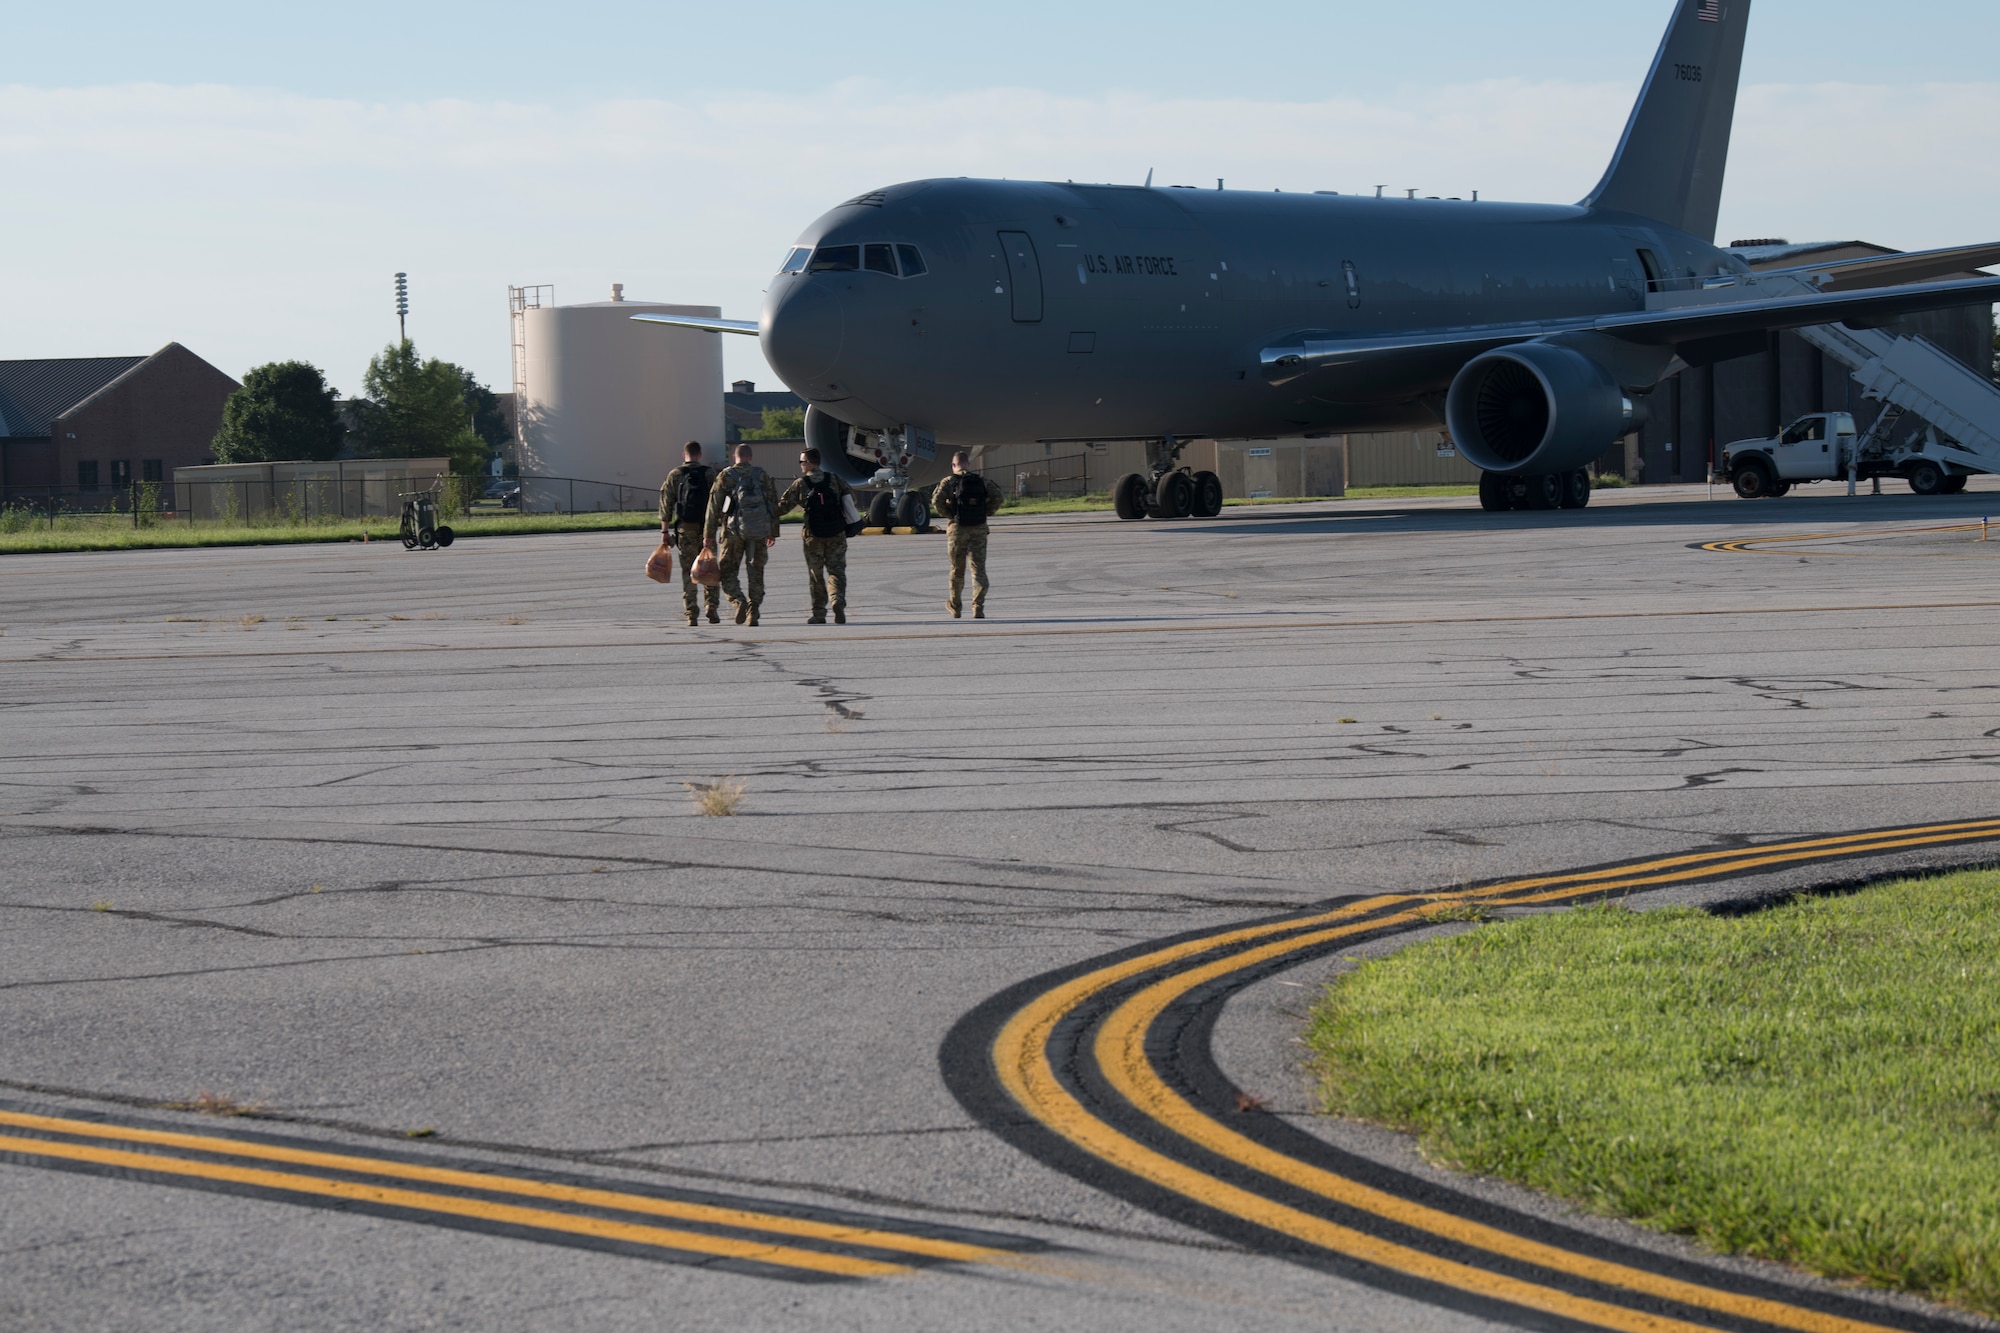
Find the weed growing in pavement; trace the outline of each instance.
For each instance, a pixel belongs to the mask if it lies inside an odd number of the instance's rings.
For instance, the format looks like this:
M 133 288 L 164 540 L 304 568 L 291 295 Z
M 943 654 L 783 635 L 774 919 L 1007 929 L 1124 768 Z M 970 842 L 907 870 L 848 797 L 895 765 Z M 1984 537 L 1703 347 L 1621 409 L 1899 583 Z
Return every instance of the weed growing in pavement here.
M 253 629 L 256 625 L 264 622 L 266 618 L 260 614 L 246 614 L 237 621 L 240 628 L 247 631 Z
M 1494 920 L 1494 912 L 1486 903 L 1463 899 L 1446 899 L 1419 913 L 1420 919 L 1433 924 L 1460 922 L 1478 923 Z
M 529 623 L 530 618 L 524 614 L 512 613 L 501 618 L 500 623 L 508 625 L 521 625 Z
M 732 816 L 738 813 L 746 792 L 746 784 L 732 776 L 705 783 L 684 782 L 699 813 L 711 816 Z

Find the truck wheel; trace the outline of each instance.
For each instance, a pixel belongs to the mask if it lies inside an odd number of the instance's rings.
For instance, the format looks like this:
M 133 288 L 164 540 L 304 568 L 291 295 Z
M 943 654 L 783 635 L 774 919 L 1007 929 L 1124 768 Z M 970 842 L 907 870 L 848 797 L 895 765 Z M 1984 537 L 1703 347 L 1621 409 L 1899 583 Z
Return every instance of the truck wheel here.
M 1512 509 L 1511 479 L 1504 475 L 1482 471 L 1479 482 L 1479 496 L 1482 509 L 1491 512 L 1503 512 Z
M 1115 512 L 1119 519 L 1128 521 L 1139 520 L 1146 516 L 1146 503 L 1150 490 L 1145 476 L 1138 473 L 1129 473 L 1119 478 L 1112 491 Z
M 1968 474 L 1953 474 L 1947 476 L 1940 493 L 1947 494 L 1955 494 L 1962 493 L 1966 488 L 1968 480 Z
M 1926 496 L 1944 493 L 1945 473 L 1936 463 L 1926 460 L 1919 460 L 1909 466 L 1905 475 L 1912 491 L 1916 494 Z
M 1588 505 L 1593 487 L 1588 470 L 1579 468 L 1563 474 L 1558 474 L 1563 484 L 1561 507 L 1568 509 L 1582 509 Z
M 1788 481 L 1780 480 L 1773 485 L 1770 491 L 1770 498 L 1781 498 L 1791 491 L 1793 484 Z
M 1737 495 L 1744 499 L 1770 498 L 1775 492 L 1776 478 L 1769 465 L 1760 461 L 1740 463 L 1731 474 L 1731 484 Z

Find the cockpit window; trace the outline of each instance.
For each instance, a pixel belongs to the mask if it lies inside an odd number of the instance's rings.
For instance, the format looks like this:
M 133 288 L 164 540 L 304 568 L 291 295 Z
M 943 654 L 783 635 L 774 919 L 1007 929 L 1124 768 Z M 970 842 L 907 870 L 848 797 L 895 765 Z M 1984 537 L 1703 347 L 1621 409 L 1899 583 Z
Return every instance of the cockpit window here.
M 812 252 L 809 248 L 801 247 L 795 247 L 788 254 L 781 267 L 780 272 L 786 274 L 795 274 L 803 271 Z
M 813 254 L 807 272 L 849 272 L 858 270 L 860 266 L 860 246 L 856 245 L 820 246 Z
M 926 266 L 916 246 L 909 244 L 898 244 L 896 248 L 901 261 L 902 276 L 910 277 L 921 275 L 927 272 Z
M 892 248 L 889 244 L 871 243 L 864 246 L 864 268 L 868 271 L 883 273 L 896 276 L 896 267 Z

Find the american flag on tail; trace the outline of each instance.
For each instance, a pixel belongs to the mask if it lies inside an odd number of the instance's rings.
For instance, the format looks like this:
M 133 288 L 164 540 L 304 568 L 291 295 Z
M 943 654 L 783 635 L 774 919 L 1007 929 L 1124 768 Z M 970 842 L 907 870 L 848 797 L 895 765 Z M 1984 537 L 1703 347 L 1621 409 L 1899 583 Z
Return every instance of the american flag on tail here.
M 1696 15 L 1699 20 L 1713 23 L 1720 22 L 1722 0 L 1702 0 Z

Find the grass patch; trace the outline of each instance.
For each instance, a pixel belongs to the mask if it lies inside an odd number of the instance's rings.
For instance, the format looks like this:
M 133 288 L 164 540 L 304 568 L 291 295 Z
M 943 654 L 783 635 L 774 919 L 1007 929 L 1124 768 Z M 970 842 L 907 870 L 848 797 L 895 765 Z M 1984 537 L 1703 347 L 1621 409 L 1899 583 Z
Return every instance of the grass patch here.
M 1441 484 L 1431 485 L 1357 487 L 1349 488 L 1344 498 L 1355 499 L 1446 498 L 1478 496 L 1478 484 Z
M 1326 1110 L 1410 1129 L 1433 1159 L 1468 1171 L 1501 1176 L 1731 1252 L 1769 1258 L 2000 1314 L 2000 871 L 1885 884 L 1850 896 L 1809 899 L 1741 918 L 1719 918 L 1686 908 L 1636 913 L 1608 906 L 1498 924 L 1369 962 L 1328 989 L 1309 1027 Z

